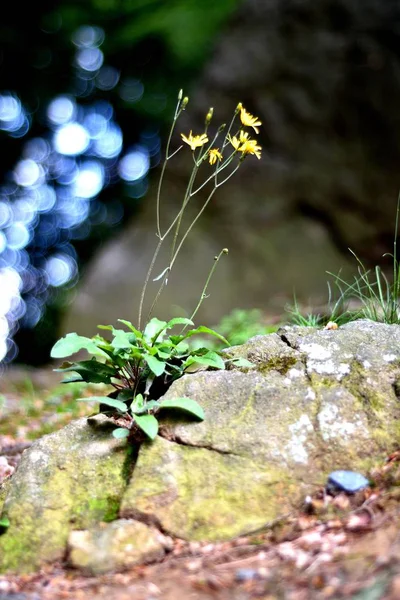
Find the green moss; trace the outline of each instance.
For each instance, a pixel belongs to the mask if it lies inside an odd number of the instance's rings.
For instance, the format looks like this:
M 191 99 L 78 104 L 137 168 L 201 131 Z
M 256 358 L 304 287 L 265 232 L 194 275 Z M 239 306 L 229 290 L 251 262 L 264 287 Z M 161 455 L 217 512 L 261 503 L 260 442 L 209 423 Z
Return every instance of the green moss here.
M 126 442 L 117 441 L 111 437 L 106 423 L 88 425 L 86 418 L 72 423 L 66 428 L 35 443 L 24 454 L 18 469 L 14 475 L 4 506 L 3 516 L 9 517 L 10 525 L 8 530 L 0 539 L 0 571 L 30 572 L 40 567 L 43 563 L 60 559 L 64 556 L 69 532 L 72 528 L 84 529 L 100 521 L 111 521 L 118 516 L 120 500 L 127 483 L 123 473 L 128 454 Z
M 132 480 L 125 493 L 121 507 L 121 516 L 128 516 L 136 511 L 149 518 L 156 515 L 163 529 L 178 537 L 194 540 L 226 540 L 263 526 L 292 508 L 289 498 L 297 498 L 297 484 L 289 478 L 287 469 L 235 456 L 217 453 L 203 448 L 185 447 L 158 438 L 154 445 L 143 447 Z
M 284 355 L 278 355 L 270 358 L 257 367 L 257 368 L 261 373 L 266 374 L 272 370 L 276 370 L 282 375 L 286 375 L 287 372 L 298 363 L 298 358 L 294 356 Z

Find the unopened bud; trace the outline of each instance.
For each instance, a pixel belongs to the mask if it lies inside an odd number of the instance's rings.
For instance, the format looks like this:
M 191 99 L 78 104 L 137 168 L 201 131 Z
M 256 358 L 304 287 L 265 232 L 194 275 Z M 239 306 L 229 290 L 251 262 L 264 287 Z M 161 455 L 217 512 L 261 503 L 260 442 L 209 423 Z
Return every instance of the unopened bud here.
M 210 123 L 213 115 L 213 107 L 210 107 L 210 108 L 206 116 L 205 123 L 207 126 Z
M 228 254 L 229 252 L 228 248 L 225 248 L 221 251 L 225 254 Z
M 214 261 L 217 261 L 218 260 L 218 256 L 214 256 Z
M 186 96 L 185 96 L 182 101 L 181 108 L 183 110 L 185 109 L 189 101 L 189 98 Z
M 236 114 L 242 110 L 243 106 L 241 102 L 239 102 L 236 108 L 235 112 Z
M 178 101 L 181 101 L 183 96 L 183 91 L 181 88 L 178 94 Z
M 218 129 L 218 133 L 222 132 L 225 128 L 226 127 L 226 123 L 222 124 Z

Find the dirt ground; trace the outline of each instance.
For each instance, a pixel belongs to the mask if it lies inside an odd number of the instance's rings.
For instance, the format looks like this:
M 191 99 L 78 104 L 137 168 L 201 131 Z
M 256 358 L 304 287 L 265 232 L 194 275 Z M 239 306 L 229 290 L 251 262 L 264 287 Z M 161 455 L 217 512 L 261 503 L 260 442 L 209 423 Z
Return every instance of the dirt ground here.
M 400 600 L 400 451 L 376 463 L 375 469 L 367 475 L 372 483 L 371 487 L 352 495 L 341 493 L 333 496 L 320 489 L 311 497 L 304 498 L 303 505 L 273 527 L 232 541 L 217 544 L 191 543 L 180 540 L 171 540 L 171 550 L 161 563 L 136 566 L 128 571 L 94 577 L 68 568 L 68 556 L 64 564 L 48 565 L 40 573 L 24 576 L 0 575 L 0 600 L 74 599 L 103 600 L 233 600 L 274 599 L 295 600 L 349 598 L 357 600 Z M 11 476 L 23 451 L 34 438 L 61 427 L 72 418 L 78 416 L 75 399 L 80 390 L 72 393 L 59 388 L 53 374 L 40 373 L 17 375 L 14 371 L 7 380 L 0 379 L 0 399 L 3 405 L 0 420 L 0 479 Z

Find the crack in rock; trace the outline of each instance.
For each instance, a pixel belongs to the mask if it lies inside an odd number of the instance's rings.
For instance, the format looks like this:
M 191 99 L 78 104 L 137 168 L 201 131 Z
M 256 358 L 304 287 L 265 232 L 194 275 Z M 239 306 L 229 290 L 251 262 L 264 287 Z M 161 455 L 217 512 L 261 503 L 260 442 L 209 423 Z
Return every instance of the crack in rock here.
M 163 438 L 170 442 L 175 443 L 179 445 L 200 449 L 204 449 L 209 451 L 216 452 L 217 454 L 234 456 L 243 457 L 243 454 L 233 452 L 228 450 L 224 450 L 220 448 L 216 448 L 210 445 L 206 444 L 197 444 L 188 442 L 184 440 L 178 435 L 167 428 L 161 426 L 158 431 L 158 435 Z

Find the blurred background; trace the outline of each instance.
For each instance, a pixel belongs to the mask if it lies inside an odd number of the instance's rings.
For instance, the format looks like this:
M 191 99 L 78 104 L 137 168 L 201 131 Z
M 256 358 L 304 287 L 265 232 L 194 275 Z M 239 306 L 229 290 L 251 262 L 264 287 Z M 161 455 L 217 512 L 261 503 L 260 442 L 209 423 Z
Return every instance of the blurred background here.
M 267 320 L 278 321 L 295 294 L 299 303 L 321 305 L 327 300 L 326 270 L 350 275 L 356 268 L 349 247 L 368 265 L 382 264 L 382 254 L 392 251 L 397 196 L 400 185 L 400 2 L 394 0 L 174 0 L 47 0 L 34 4 L 9 3 L 1 9 L 0 42 L 0 361 L 38 365 L 48 363 L 50 350 L 56 339 L 70 330 L 93 336 L 99 323 L 115 323 L 119 317 L 135 321 L 141 288 L 155 245 L 154 207 L 161 159 L 180 87 L 191 98 L 177 133 L 201 132 L 209 106 L 214 106 L 213 128 L 229 120 L 239 100 L 263 122 L 258 140 L 263 148 L 262 160 L 248 157 L 235 177 L 221 188 L 188 242 L 157 309 L 158 317 L 191 315 L 215 256 L 224 246 L 231 250 L 221 263 L 196 321 L 212 327 L 234 308 L 260 309 Z M 163 187 L 162 214 L 167 223 L 177 212 L 192 165 L 189 153 L 181 152 L 170 162 Z

